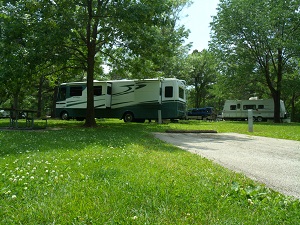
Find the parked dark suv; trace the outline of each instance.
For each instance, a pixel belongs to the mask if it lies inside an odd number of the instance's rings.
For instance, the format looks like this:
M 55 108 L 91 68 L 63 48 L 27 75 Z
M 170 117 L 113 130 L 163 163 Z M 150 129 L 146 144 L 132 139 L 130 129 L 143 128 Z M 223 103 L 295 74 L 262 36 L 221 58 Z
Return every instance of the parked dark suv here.
M 201 119 L 215 120 L 216 118 L 216 114 L 213 107 L 207 107 L 203 108 L 197 108 L 189 109 L 188 112 L 188 119 L 194 119 L 203 120 Z

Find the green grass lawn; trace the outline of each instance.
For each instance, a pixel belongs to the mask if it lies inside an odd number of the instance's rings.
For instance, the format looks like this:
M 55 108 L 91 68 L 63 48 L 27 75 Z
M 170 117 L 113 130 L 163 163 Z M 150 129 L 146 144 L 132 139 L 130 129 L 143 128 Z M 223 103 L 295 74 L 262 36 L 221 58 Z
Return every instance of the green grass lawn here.
M 221 132 L 234 132 L 248 134 L 246 122 L 217 122 L 185 121 L 167 124 L 146 123 L 142 124 L 134 123 L 128 124 L 118 120 L 99 120 L 97 128 L 92 129 L 82 128 L 82 122 L 49 120 L 47 129 L 30 131 L 0 130 L 0 224 L 300 224 L 300 202 L 264 187 L 264 185 L 253 181 L 240 174 L 228 170 L 200 156 L 189 153 L 154 138 L 151 132 L 163 132 L 168 129 L 212 129 Z M 296 140 L 300 140 L 300 124 L 276 124 L 262 123 L 254 125 L 253 135 L 257 135 Z M 1 127 L 8 121 L 0 120 Z

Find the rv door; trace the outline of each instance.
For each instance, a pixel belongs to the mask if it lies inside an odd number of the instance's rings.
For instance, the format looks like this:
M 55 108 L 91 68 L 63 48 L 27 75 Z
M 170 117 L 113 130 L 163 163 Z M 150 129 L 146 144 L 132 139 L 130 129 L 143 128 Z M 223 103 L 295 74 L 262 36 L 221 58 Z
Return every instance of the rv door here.
M 109 83 L 108 81 L 107 85 L 106 100 L 106 108 L 111 108 L 112 96 L 112 83 Z

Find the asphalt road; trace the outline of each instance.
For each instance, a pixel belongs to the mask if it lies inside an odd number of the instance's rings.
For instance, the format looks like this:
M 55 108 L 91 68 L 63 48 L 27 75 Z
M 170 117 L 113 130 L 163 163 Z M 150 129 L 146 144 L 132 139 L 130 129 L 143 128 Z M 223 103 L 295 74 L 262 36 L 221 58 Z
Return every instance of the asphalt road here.
M 196 154 L 212 160 L 221 165 L 234 171 L 241 172 L 250 178 L 263 183 L 267 186 L 283 194 L 296 197 L 300 200 L 300 142 L 270 138 L 245 135 L 233 133 L 201 134 L 203 133 L 154 133 L 155 137 Z

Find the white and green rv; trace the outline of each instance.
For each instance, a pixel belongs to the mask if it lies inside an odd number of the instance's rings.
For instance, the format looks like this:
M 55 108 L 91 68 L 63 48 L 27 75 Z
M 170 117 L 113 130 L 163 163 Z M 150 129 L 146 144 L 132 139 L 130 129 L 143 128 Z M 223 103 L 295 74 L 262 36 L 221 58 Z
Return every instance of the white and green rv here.
M 172 78 L 166 78 L 162 79 L 127 80 L 94 81 L 94 96 L 95 118 L 118 118 L 122 119 L 126 122 L 151 120 L 166 119 L 182 119 L 186 117 L 186 95 L 185 90 L 186 88 L 185 81 Z M 71 82 L 69 83 L 64 83 L 60 85 L 56 106 L 56 116 L 66 120 L 72 118 L 79 120 L 83 120 L 86 116 L 87 100 L 87 93 L 86 82 Z
M 264 120 L 270 119 L 274 119 L 274 100 L 272 99 L 258 99 L 254 97 L 247 100 L 226 100 L 224 106 L 222 114 L 222 118 L 225 120 L 244 120 L 248 119 L 248 110 L 253 110 L 253 117 L 254 121 L 256 121 L 260 122 Z M 280 99 L 280 118 L 283 119 L 287 119 L 287 112 L 285 108 L 284 102 Z

